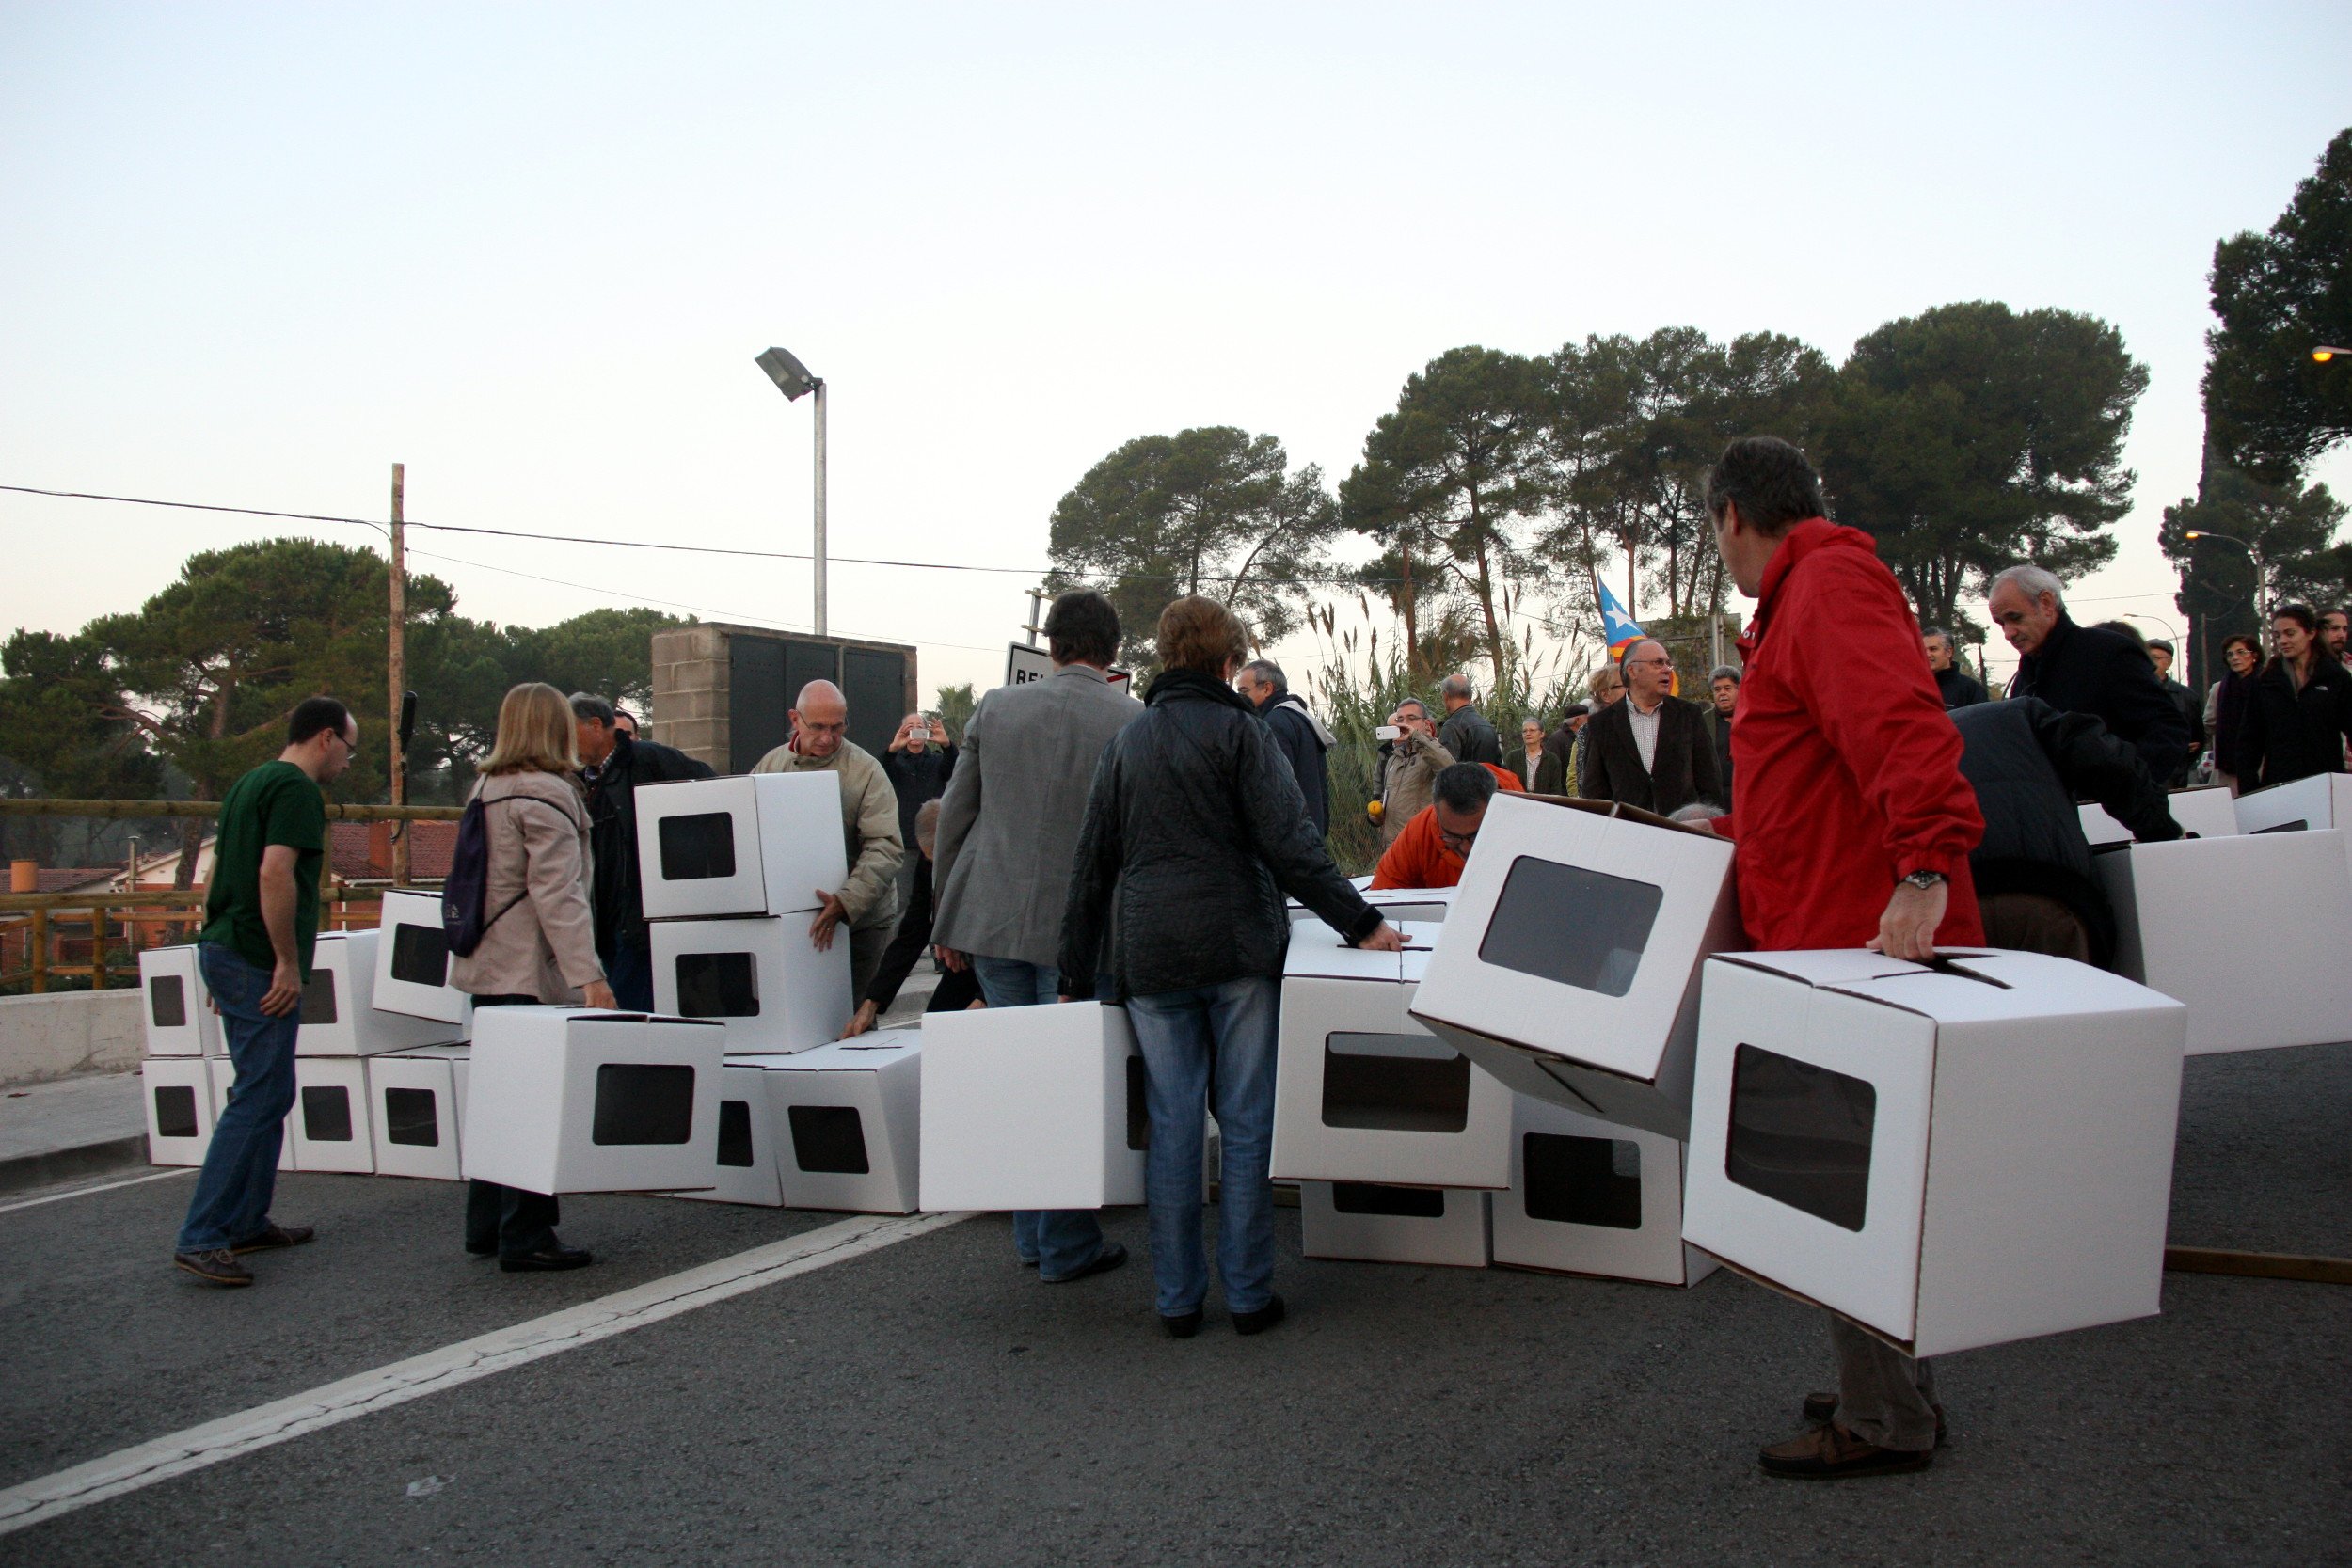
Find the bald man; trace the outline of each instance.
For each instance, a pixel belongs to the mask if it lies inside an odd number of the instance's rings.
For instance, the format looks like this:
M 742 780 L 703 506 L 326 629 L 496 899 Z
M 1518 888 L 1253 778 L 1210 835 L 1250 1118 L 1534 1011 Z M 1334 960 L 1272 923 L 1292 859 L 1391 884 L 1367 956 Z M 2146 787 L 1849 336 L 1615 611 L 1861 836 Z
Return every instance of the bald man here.
M 824 901 L 810 923 L 811 941 L 820 950 L 829 949 L 842 923 L 850 927 L 853 997 L 865 995 L 887 949 L 898 912 L 895 881 L 903 852 L 895 791 L 878 760 L 846 737 L 847 705 L 843 692 L 831 681 L 818 680 L 803 686 L 789 715 L 792 730 L 789 741 L 767 753 L 753 768 L 754 773 L 832 770 L 839 775 L 845 845 L 850 864 L 848 879 L 838 890 L 811 890 Z

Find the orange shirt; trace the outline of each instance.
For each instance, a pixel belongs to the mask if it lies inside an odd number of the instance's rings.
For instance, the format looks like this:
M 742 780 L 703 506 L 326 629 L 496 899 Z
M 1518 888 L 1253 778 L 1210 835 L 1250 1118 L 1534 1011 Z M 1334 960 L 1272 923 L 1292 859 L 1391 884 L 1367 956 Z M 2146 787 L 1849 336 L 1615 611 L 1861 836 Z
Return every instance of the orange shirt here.
M 1391 843 L 1376 865 L 1371 885 L 1373 890 L 1449 888 L 1457 886 L 1466 860 L 1448 849 L 1439 834 L 1433 805 L 1423 807 Z M 1499 791 L 1526 792 L 1519 780 L 1506 769 L 1485 764 L 1498 778 Z

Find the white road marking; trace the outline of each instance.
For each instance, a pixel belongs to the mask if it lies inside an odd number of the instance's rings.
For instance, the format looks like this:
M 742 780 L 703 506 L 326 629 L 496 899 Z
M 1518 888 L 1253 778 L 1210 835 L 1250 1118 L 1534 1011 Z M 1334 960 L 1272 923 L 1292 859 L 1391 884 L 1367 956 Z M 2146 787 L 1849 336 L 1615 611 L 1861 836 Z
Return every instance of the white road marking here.
M 898 1216 L 860 1216 L 448 1346 L 125 1449 L 0 1492 L 0 1536 L 100 1501 L 359 1417 L 576 1348 L 914 1238 L 970 1217 L 960 1212 Z
M 148 1182 L 197 1174 L 199 1167 L 190 1166 L 171 1169 L 73 1189 L 42 1196 L 0 1205 L 0 1214 L 50 1203 Z

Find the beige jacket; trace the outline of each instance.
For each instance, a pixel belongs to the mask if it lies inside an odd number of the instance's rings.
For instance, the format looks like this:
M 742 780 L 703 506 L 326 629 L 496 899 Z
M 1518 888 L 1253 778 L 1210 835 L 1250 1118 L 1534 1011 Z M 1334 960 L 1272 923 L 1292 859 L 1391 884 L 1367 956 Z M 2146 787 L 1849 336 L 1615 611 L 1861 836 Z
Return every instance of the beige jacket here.
M 906 852 L 898 826 L 896 791 L 880 764 L 869 752 L 845 738 L 832 756 L 820 759 L 801 756 L 788 742 L 771 751 L 753 768 L 752 773 L 834 770 L 839 774 L 846 856 L 850 865 L 847 880 L 835 894 L 842 901 L 848 925 L 858 931 L 886 925 L 898 919 L 896 875 Z
M 470 995 L 531 995 L 545 1003 L 578 1003 L 582 986 L 605 978 L 595 949 L 589 818 L 579 789 L 569 777 L 532 770 L 490 776 L 478 782 L 474 796 L 485 801 L 489 855 L 483 915 L 493 918 L 473 955 L 452 958 L 451 984 Z M 486 804 L 513 798 L 512 804 Z
M 1408 751 L 1400 741 L 1392 750 L 1386 765 L 1383 793 L 1384 811 L 1381 827 L 1383 845 L 1392 843 L 1413 817 L 1432 802 L 1436 774 L 1455 762 L 1451 752 L 1433 738 L 1419 738 Z

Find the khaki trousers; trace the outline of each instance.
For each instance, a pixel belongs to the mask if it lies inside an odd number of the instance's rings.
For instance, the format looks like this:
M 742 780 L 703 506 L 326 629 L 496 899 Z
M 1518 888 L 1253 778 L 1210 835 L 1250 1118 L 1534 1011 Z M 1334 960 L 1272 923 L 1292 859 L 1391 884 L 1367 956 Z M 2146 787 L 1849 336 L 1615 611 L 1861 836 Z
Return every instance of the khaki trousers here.
M 1839 1365 L 1840 1395 L 1836 1421 L 1852 1433 L 1881 1448 L 1909 1451 L 1931 1449 L 1935 1442 L 1934 1389 L 1931 1363 L 1902 1354 L 1873 1336 L 1833 1315 L 1831 1319 L 1831 1338 Z

